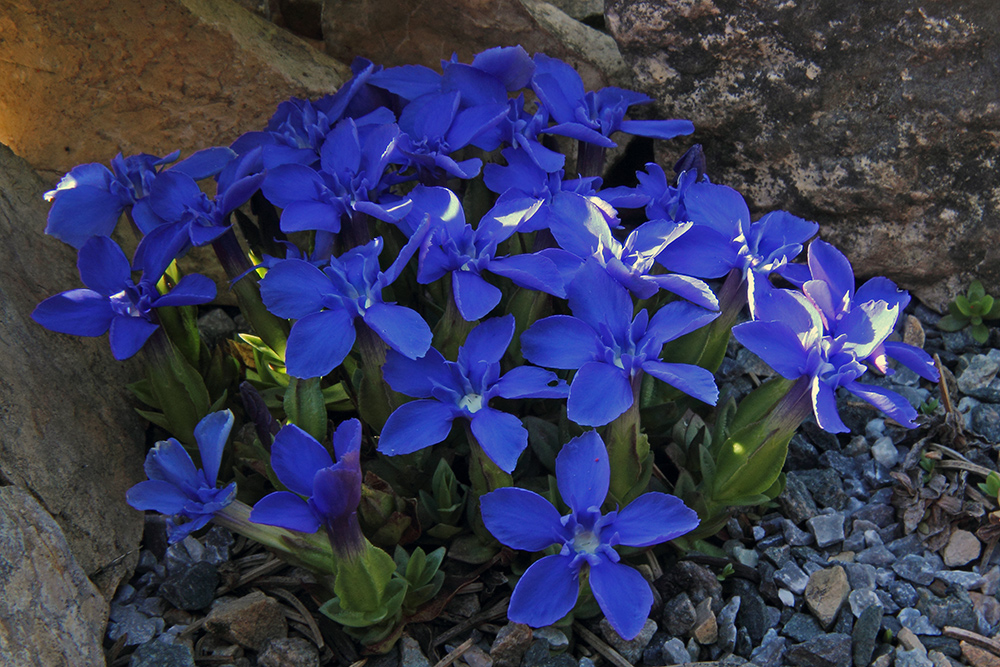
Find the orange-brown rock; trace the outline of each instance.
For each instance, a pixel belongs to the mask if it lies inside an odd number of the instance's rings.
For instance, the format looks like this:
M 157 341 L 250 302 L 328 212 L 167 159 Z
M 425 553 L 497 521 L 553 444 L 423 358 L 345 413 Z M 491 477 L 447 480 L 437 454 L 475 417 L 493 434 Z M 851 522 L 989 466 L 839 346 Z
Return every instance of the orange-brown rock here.
M 136 2 L 49 0 L 43 3 L 12 0 L 0 14 L 0 124 L 0 141 L 51 179 L 81 162 L 106 162 L 118 152 L 166 154 L 179 147 L 186 152 L 212 145 L 226 145 L 245 131 L 261 128 L 280 101 L 292 96 L 318 96 L 334 91 L 350 73 L 345 67 L 297 37 L 255 15 L 231 0 L 156 0 Z

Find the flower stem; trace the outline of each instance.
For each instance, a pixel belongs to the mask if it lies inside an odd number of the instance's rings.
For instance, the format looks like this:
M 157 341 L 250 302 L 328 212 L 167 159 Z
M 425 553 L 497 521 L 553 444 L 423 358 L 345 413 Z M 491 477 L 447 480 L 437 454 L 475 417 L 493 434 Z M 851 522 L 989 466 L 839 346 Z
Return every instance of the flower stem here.
M 599 145 L 586 142 L 582 140 L 578 142 L 577 165 L 577 171 L 580 177 L 598 177 L 603 175 L 605 153 L 606 149 Z
M 641 388 L 643 374 L 639 373 L 632 381 L 634 399 L 631 407 L 605 427 L 604 440 L 608 450 L 611 473 L 610 492 L 612 500 L 623 506 L 644 492 L 652 470 L 649 445 L 646 436 L 641 433 L 639 396 Z

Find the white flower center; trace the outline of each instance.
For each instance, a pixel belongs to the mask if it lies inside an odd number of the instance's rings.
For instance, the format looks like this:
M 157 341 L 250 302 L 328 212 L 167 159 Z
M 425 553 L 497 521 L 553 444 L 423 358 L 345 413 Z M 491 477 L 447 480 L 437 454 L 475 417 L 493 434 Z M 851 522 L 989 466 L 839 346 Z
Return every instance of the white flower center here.
M 468 411 L 471 413 L 475 413 L 482 409 L 483 405 L 483 395 L 472 393 L 466 395 L 459 401 L 458 406 L 463 409 Z

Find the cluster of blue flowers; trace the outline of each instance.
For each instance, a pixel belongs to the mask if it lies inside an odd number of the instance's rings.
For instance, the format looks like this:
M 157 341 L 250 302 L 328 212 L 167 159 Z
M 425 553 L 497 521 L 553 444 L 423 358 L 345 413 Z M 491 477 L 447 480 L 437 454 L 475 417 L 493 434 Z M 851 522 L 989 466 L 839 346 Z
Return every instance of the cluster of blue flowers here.
M 835 409 L 840 386 L 910 427 L 917 413 L 900 395 L 857 379 L 872 370 L 891 374 L 888 357 L 935 381 L 934 362 L 920 349 L 888 340 L 909 298 L 888 279 L 873 279 L 855 291 L 853 272 L 845 257 L 823 241 L 812 240 L 805 265 L 793 262 L 819 227 L 781 210 L 753 221 L 740 193 L 709 180 L 700 148 L 694 147 L 676 164 L 674 179 L 651 162 L 633 186 L 602 189 L 601 164 L 616 132 L 667 140 L 695 131 L 686 120 L 627 120 L 629 107 L 651 101 L 645 95 L 612 87 L 589 93 L 567 63 L 512 47 L 486 50 L 468 64 L 447 60 L 440 73 L 418 65 L 385 69 L 360 59 L 352 65 L 353 78 L 336 93 L 316 101 L 284 101 L 264 131 L 246 133 L 227 148 L 205 149 L 186 158 L 140 155 L 76 167 L 53 189 L 47 232 L 79 249 L 79 270 L 85 286 L 45 299 L 32 316 L 53 331 L 85 336 L 109 335 L 115 358 L 134 356 L 159 327 L 157 307 L 201 305 L 215 298 L 214 282 L 199 274 L 172 280 L 168 269 L 193 247 L 213 244 L 233 280 L 259 280 L 259 300 L 272 316 L 292 322 L 275 371 L 299 380 L 341 381 L 353 397 L 355 376 L 339 371 L 352 354 L 376 354 L 391 409 L 383 424 L 365 424 L 383 456 L 408 454 L 448 440 L 456 419 L 466 425 L 471 444 L 503 473 L 515 473 L 529 442 L 524 399 L 561 400 L 578 436 L 562 446 L 554 471 L 567 516 L 538 494 L 516 487 L 481 490 L 482 521 L 501 543 L 526 551 L 559 550 L 533 563 L 520 579 L 511 602 L 509 618 L 536 626 L 554 623 L 573 609 L 584 579 L 612 626 L 625 638 L 638 634 L 653 602 L 648 583 L 615 552 L 614 546 L 649 547 L 689 533 L 699 518 L 678 499 L 662 493 L 634 493 L 629 504 L 610 494 L 613 460 L 596 429 L 635 417 L 645 375 L 710 407 L 720 399 L 713 372 L 695 359 L 663 359 L 664 346 L 714 323 L 730 322 L 747 303 L 752 320 L 731 328 L 734 336 L 787 379 L 806 382 L 816 422 L 831 433 L 847 430 Z M 326 529 L 338 558 L 354 559 L 364 550 L 357 510 L 362 494 L 362 423 L 351 418 L 333 434 L 333 452 L 296 424 L 283 426 L 270 448 L 270 468 L 283 488 L 257 499 L 249 521 L 304 532 Z M 195 431 L 203 468 L 198 470 L 177 439 L 159 442 L 146 459 L 147 480 L 128 494 L 131 505 L 191 519 L 173 530 L 175 540 L 201 527 L 236 497 L 234 484 L 216 489 L 222 452 L 235 418 L 230 411 L 207 414 Z M 255 269 L 237 271 L 231 256 L 233 211 L 252 200 L 281 210 L 266 251 L 251 247 Z M 124 212 L 141 238 L 132 264 L 110 237 Z M 644 209 L 647 222 L 626 229 L 617 210 Z M 558 148 L 576 141 L 575 170 Z M 351 364 L 354 375 L 372 372 L 370 357 Z

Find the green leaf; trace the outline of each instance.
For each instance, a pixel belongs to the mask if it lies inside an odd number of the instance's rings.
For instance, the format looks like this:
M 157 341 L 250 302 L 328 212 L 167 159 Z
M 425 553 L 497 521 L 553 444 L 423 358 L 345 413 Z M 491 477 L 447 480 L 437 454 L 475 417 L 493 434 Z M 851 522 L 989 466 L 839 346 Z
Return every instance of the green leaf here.
M 327 414 L 325 402 L 320 386 L 321 378 L 313 378 L 307 379 L 293 378 L 284 393 L 283 408 L 287 417 L 290 421 L 304 430 L 318 441 L 323 443 L 327 434 Z
M 980 344 L 985 344 L 989 337 L 989 330 L 987 326 L 981 322 L 971 327 L 970 332 L 973 339 Z
M 958 317 L 952 314 L 949 314 L 942 317 L 937 324 L 938 329 L 948 332 L 954 332 L 959 331 L 967 326 L 969 322 L 968 317 Z
M 970 284 L 967 293 L 968 301 L 973 302 L 981 300 L 985 294 L 985 290 L 982 284 L 979 280 L 973 280 Z
M 716 464 L 717 474 L 711 489 L 711 502 L 731 504 L 733 500 L 762 494 L 771 487 L 780 474 L 786 458 L 788 445 L 794 431 L 782 433 L 774 431 L 767 418 L 734 433 L 723 445 Z
M 787 394 L 794 382 L 780 377 L 775 377 L 764 383 L 749 394 L 741 401 L 729 426 L 731 432 L 742 430 L 751 424 L 759 420 L 783 397 Z
M 991 311 L 995 303 L 995 299 L 989 295 L 985 295 L 979 302 L 977 305 L 978 306 L 977 311 L 981 316 L 985 317 L 987 313 Z
M 126 385 L 126 388 L 141 401 L 145 404 L 153 408 L 159 408 L 157 400 L 153 392 L 151 384 L 148 378 L 145 378 L 130 384 Z
M 350 561 L 343 559 L 336 561 L 336 577 L 334 585 L 334 592 L 338 599 L 340 608 L 345 612 L 365 614 L 368 619 L 374 618 L 374 623 L 384 618 L 387 612 L 385 595 L 387 587 L 396 569 L 396 563 L 386 552 L 370 544 L 366 544 L 366 549 L 356 560 Z
M 172 432 L 171 426 L 169 421 L 164 413 L 143 410 L 136 408 L 136 412 L 142 417 L 151 423 L 169 432 Z
M 521 420 L 528 433 L 528 443 L 542 465 L 551 472 L 555 472 L 555 459 L 560 449 L 558 426 L 549 421 L 533 416 L 526 416 Z
M 972 312 L 972 307 L 969 299 L 965 296 L 960 294 L 956 296 L 954 303 L 962 315 L 970 316 Z

